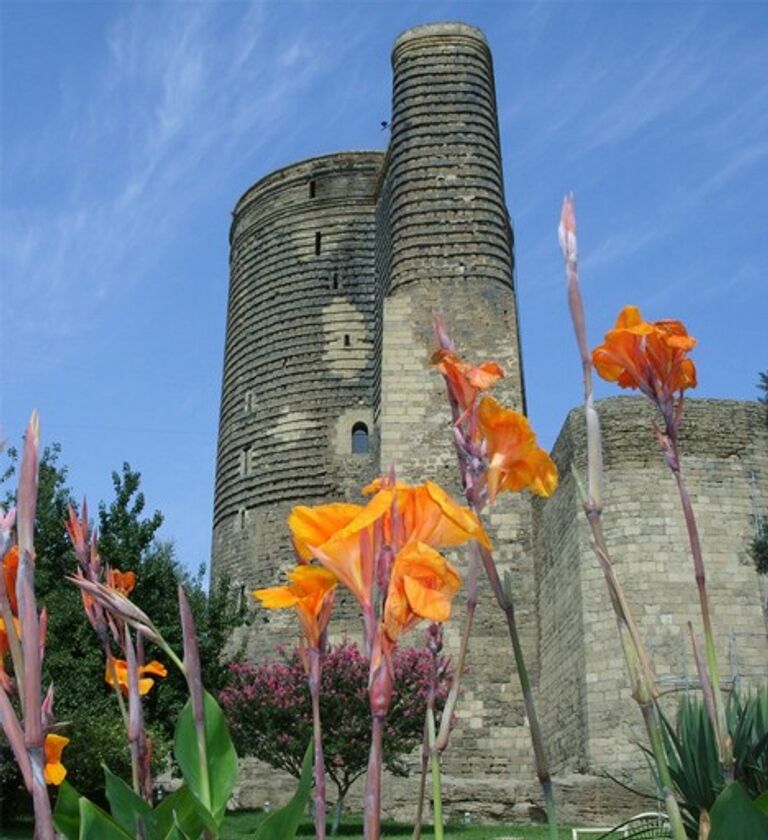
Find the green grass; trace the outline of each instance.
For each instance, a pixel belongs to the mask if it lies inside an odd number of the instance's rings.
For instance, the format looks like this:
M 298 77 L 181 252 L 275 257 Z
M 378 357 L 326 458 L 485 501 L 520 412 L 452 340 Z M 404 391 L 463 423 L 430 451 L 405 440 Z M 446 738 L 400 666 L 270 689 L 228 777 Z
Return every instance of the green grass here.
M 490 840 L 496 838 L 515 838 L 515 840 L 547 840 L 547 828 L 540 826 L 500 825 L 472 826 L 450 824 L 446 826 L 445 834 L 446 840 Z M 259 811 L 242 811 L 230 815 L 226 818 L 221 836 L 222 840 L 240 840 L 251 835 L 265 816 Z M 363 840 L 362 818 L 351 816 L 343 819 L 337 836 L 345 840 Z M 413 825 L 385 820 L 382 825 L 382 838 L 400 838 L 406 840 L 412 836 Z M 314 827 L 308 818 L 298 831 L 298 838 L 314 838 Z M 560 840 L 569 840 L 571 833 L 569 828 L 560 828 Z M 422 840 L 433 840 L 433 833 L 425 826 L 422 835 Z
M 545 827 L 513 825 L 471 826 L 447 824 L 445 834 L 446 840 L 494 840 L 494 838 L 515 838 L 515 840 L 546 840 L 547 832 Z M 264 818 L 264 813 L 257 811 L 242 811 L 226 816 L 220 840 L 243 840 L 251 835 Z M 353 816 L 343 818 L 338 835 L 343 840 L 363 840 L 362 818 Z M 382 827 L 382 838 L 410 838 L 413 830 L 410 825 L 385 820 Z M 33 834 L 31 822 L 14 827 L 0 829 L 0 840 L 30 840 Z M 310 838 L 314 836 L 314 829 L 311 821 L 307 820 L 299 829 L 298 838 Z M 560 840 L 570 840 L 570 829 L 560 828 Z M 422 840 L 434 840 L 431 832 L 426 826 L 422 834 Z

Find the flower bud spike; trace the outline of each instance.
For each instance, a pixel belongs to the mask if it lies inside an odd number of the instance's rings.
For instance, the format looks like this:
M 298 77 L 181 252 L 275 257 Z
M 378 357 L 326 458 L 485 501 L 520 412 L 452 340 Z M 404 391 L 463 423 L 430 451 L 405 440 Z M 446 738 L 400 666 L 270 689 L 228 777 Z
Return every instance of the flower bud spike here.
M 40 429 L 39 418 L 37 412 L 33 411 L 26 431 L 19 477 L 17 516 L 17 535 L 20 553 L 29 555 L 30 562 L 34 563 L 34 547 L 33 542 L 38 480 Z
M 455 346 L 447 331 L 447 327 L 444 316 L 442 312 L 436 312 L 433 317 L 433 328 L 437 342 L 440 348 L 449 351 L 453 351 Z

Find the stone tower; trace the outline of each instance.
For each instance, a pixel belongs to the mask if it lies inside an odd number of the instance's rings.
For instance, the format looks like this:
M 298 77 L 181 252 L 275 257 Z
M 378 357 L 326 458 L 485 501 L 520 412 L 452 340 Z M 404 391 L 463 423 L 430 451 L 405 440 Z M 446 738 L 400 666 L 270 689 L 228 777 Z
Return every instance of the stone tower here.
M 231 229 L 230 284 L 216 479 L 213 543 L 213 575 L 228 573 L 243 590 L 278 582 L 280 569 L 294 564 L 286 521 L 291 506 L 344 499 L 361 502 L 360 487 L 395 464 L 400 477 L 414 482 L 431 477 L 460 497 L 444 384 L 427 363 L 434 347 L 432 318 L 441 312 L 461 353 L 471 360 L 496 359 L 508 372 L 494 393 L 508 405 L 525 410 L 515 285 L 513 236 L 505 203 L 492 60 L 486 37 L 471 25 L 453 23 L 420 26 L 403 33 L 394 44 L 391 136 L 387 152 L 342 152 L 302 161 L 262 177 L 236 202 Z M 553 453 L 562 477 L 560 490 L 547 501 L 505 496 L 487 516 L 498 566 L 512 575 L 523 647 L 535 687 L 564 820 L 620 820 L 642 805 L 617 786 L 609 788 L 602 773 L 632 778 L 642 766 L 640 719 L 628 696 L 622 657 L 602 582 L 593 560 L 570 465 L 584 469 L 583 418 L 577 410 L 568 416 Z M 751 565 L 745 548 L 768 501 L 768 433 L 759 404 L 688 400 L 682 432 L 694 505 L 700 513 L 722 671 L 733 679 L 765 677 L 768 587 Z M 664 686 L 690 688 L 696 673 L 680 630 L 698 615 L 681 519 L 641 400 L 616 397 L 598 404 L 604 431 L 606 479 L 605 526 Z M 481 589 L 462 696 L 444 768 L 444 802 L 447 812 L 475 812 L 486 818 L 528 818 L 539 813 L 539 789 L 534 780 L 529 733 L 504 625 L 486 587 Z M 253 806 L 280 799 L 292 782 L 255 763 L 244 775 L 238 801 Z M 261 616 L 247 643 L 256 658 L 295 636 L 294 617 L 283 611 Z M 388 813 L 410 817 L 414 785 L 390 779 L 384 788 Z M 356 635 L 356 608 L 340 599 L 331 632 Z M 447 626 L 446 650 L 456 651 L 460 621 Z M 736 639 L 738 663 L 729 655 Z M 451 558 L 463 570 L 462 554 Z
M 230 285 L 215 494 L 213 565 L 215 574 L 227 573 L 247 585 L 272 578 L 291 556 L 284 519 L 292 506 L 337 497 L 375 474 L 377 466 L 373 428 L 374 388 L 378 375 L 373 349 L 378 329 L 374 264 L 375 188 L 384 156 L 379 152 L 333 154 L 290 165 L 261 179 L 242 196 L 235 208 L 231 229 Z M 352 429 L 365 433 L 366 451 L 351 456 Z

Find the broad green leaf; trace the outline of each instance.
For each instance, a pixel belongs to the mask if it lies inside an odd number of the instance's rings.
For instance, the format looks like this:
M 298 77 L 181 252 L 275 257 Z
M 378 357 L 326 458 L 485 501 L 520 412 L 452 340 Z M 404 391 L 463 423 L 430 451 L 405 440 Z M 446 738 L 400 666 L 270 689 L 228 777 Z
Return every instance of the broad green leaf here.
M 64 781 L 58 790 L 57 798 L 53 816 L 54 824 L 58 832 L 63 835 L 69 840 L 78 840 L 80 829 L 80 814 L 79 805 L 80 795 L 70 783 Z
M 768 789 L 758 796 L 753 802 L 753 805 L 759 810 L 763 813 L 768 814 Z
M 122 779 L 111 772 L 106 765 L 102 765 L 105 777 L 105 793 L 110 805 L 111 816 L 124 829 L 132 835 L 136 833 L 137 818 L 143 818 L 152 811 L 151 806 L 142 798 Z
M 150 835 L 153 840 L 176 840 L 187 836 L 198 837 L 202 832 L 205 826 L 205 822 L 200 815 L 199 811 L 202 807 L 195 799 L 186 786 L 182 786 L 162 800 L 155 809 L 149 819 L 150 823 Z
M 80 827 L 79 840 L 131 840 L 135 837 L 134 833 L 128 833 L 104 811 L 82 796 L 79 801 L 80 821 Z
M 768 837 L 768 818 L 748 797 L 739 782 L 731 782 L 719 795 L 711 811 L 711 829 L 710 840 L 755 840 Z
M 310 740 L 302 764 L 302 771 L 297 790 L 291 800 L 282 808 L 270 814 L 257 830 L 254 836 L 254 840 L 294 840 L 299 824 L 302 820 L 311 791 L 313 780 L 313 745 Z
M 191 701 L 187 701 L 177 721 L 174 746 L 174 752 L 186 783 L 193 795 L 202 803 L 210 801 L 210 811 L 216 824 L 220 824 L 237 778 L 237 756 L 229 734 L 225 718 L 217 702 L 209 693 L 204 692 L 204 711 L 209 787 L 209 791 L 204 791 L 201 777 L 197 738 L 191 706 Z

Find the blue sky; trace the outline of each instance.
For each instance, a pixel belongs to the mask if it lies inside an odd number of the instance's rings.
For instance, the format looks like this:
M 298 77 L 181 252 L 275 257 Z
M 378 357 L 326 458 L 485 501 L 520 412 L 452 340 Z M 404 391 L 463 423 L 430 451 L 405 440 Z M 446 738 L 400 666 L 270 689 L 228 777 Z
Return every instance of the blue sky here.
M 768 368 L 766 333 L 768 243 L 768 7 L 763 3 L 640 3 L 154 2 L 5 2 L 1 4 L 2 87 L 0 421 L 8 442 L 17 444 L 31 407 L 41 410 L 44 441 L 60 441 L 73 488 L 93 500 L 110 497 L 110 473 L 126 460 L 142 472 L 149 507 L 165 512 L 164 537 L 175 539 L 180 559 L 192 568 L 209 559 L 215 453 L 228 276 L 227 231 L 234 201 L 253 181 L 281 164 L 339 149 L 383 148 L 388 138 L 379 127 L 390 111 L 389 52 L 398 32 L 421 21 L 464 20 L 485 29 L 494 53 L 507 198 L 516 233 L 520 315 L 530 415 L 543 443 L 552 445 L 566 411 L 580 400 L 579 371 L 565 305 L 562 264 L 555 233 L 563 192 L 576 191 L 584 290 L 591 343 L 597 343 L 625 302 L 638 304 L 647 318 L 680 317 L 698 339 L 699 396 L 753 399 L 759 370 Z

